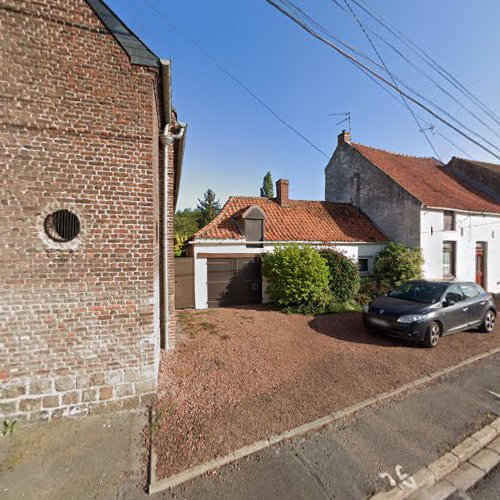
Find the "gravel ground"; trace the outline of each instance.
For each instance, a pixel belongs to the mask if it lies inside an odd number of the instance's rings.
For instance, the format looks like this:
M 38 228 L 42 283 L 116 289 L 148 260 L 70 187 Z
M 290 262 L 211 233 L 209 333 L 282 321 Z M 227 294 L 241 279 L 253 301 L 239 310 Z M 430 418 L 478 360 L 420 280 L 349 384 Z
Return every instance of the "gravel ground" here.
M 449 366 L 471 356 L 500 345 L 499 326 L 491 336 L 472 331 L 451 335 L 442 339 L 437 348 L 428 349 L 364 331 L 359 313 L 352 313 L 318 316 L 286 315 L 262 306 L 214 309 L 202 311 L 183 311 L 178 313 L 179 342 L 175 351 L 164 353 L 160 371 L 156 419 L 152 427 L 153 443 L 158 456 L 158 477 L 163 478 L 273 434 L 279 433 L 408 382 L 432 371 Z

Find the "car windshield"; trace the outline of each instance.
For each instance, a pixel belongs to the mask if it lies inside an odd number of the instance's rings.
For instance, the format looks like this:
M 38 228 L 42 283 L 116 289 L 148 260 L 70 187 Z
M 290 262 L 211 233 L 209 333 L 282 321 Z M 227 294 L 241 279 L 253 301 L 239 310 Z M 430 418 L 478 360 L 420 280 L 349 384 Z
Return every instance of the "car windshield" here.
M 441 298 L 444 288 L 438 284 L 426 283 L 416 283 L 406 283 L 389 292 L 388 296 L 400 299 L 430 304 L 436 303 Z

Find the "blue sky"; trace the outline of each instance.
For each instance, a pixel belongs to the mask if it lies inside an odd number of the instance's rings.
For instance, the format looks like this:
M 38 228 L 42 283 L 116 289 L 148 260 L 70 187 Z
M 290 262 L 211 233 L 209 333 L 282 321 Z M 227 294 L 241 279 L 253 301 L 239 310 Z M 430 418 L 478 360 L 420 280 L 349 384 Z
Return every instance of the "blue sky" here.
M 177 26 L 195 40 L 222 65 L 240 79 L 286 120 L 305 135 L 329 156 L 333 153 L 342 125 L 334 125 L 342 117 L 328 117 L 330 113 L 350 111 L 352 115 L 352 136 L 354 141 L 402 153 L 431 156 L 432 151 L 407 111 L 358 70 L 326 46 L 314 40 L 262 0 L 181 0 L 148 0 Z M 223 204 L 232 195 L 258 195 L 263 176 L 270 169 L 275 180 L 281 177 L 290 179 L 290 197 L 297 199 L 324 199 L 324 168 L 328 160 L 281 124 L 202 54 L 199 49 L 178 33 L 143 0 L 108 0 L 108 4 L 146 43 L 159 57 L 172 59 L 174 104 L 182 121 L 188 122 L 189 127 L 178 208 L 194 207 L 206 188 L 214 189 Z M 500 49 L 500 2 L 493 0 L 474 2 L 467 0 L 368 0 L 368 2 L 432 55 L 499 115 L 500 65 L 498 61 Z M 295 0 L 298 4 L 338 36 L 375 58 L 367 41 L 355 22 L 328 0 Z M 499 145 L 498 139 L 405 64 L 395 58 L 381 46 L 381 51 L 392 71 L 472 128 Z M 429 118 L 436 127 L 479 160 L 494 161 L 492 157 Z M 438 136 L 432 140 L 445 163 L 453 155 L 464 156 Z

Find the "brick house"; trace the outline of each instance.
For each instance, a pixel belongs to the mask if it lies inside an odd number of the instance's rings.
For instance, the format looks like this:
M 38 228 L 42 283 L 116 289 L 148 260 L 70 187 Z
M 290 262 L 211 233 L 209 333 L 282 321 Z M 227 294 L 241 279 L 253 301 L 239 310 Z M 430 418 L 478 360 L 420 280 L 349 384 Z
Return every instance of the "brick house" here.
M 185 125 L 177 121 L 171 102 L 170 64 L 154 55 L 101 0 L 0 0 L 1 80 L 2 85 L 0 209 L 0 319 L 0 418 L 39 420 L 98 411 L 106 407 L 129 408 L 148 403 L 154 397 L 161 347 L 170 348 L 175 344 L 173 257 L 173 216 L 183 158 Z
M 215 219 L 195 234 L 188 245 L 188 255 L 194 258 L 194 283 L 195 307 L 199 309 L 229 305 L 255 304 L 267 301 L 265 278 L 261 274 L 261 256 L 276 246 L 293 243 L 321 248 L 332 248 L 341 251 L 359 265 L 361 274 L 371 274 L 374 256 L 385 247 L 389 241 L 360 210 L 347 203 L 334 203 L 319 201 L 294 200 L 289 198 L 289 180 L 281 179 L 276 182 L 277 197 L 273 199 L 258 197 L 232 196 Z
M 457 279 L 467 281 L 475 281 L 491 292 L 500 294 L 500 165 L 479 162 L 454 158 L 446 165 L 435 159 L 412 156 L 390 152 L 352 142 L 349 133 L 344 131 L 338 138 L 338 145 L 325 170 L 326 200 L 333 202 L 346 202 L 351 203 L 367 214 L 390 239 L 414 247 L 421 247 L 425 262 L 423 269 L 425 277 L 431 279 Z

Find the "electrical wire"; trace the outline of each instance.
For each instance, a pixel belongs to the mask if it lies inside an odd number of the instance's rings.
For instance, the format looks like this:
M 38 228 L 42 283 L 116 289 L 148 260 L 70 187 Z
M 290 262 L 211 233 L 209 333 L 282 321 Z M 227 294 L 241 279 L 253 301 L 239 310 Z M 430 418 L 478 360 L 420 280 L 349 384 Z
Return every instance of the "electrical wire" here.
M 394 84 L 378 73 L 332 42 L 331 42 L 320 35 L 309 26 L 277 3 L 273 0 L 264 0 L 307 32 L 316 39 L 329 46 L 344 57 L 353 62 L 359 68 L 363 68 L 385 84 L 396 90 L 398 90 Z M 500 160 L 500 156 L 484 145 L 464 132 L 421 102 L 407 93 L 401 90 L 400 92 L 408 99 L 465 138 L 491 155 Z M 491 145 L 496 149 L 499 150 L 495 145 Z M 484 142 L 490 143 L 483 138 Z
M 143 0 L 151 9 L 155 11 L 157 15 L 166 21 L 174 31 L 188 40 L 192 44 L 215 66 L 238 85 L 264 108 L 281 123 L 294 133 L 318 152 L 326 158 L 329 159 L 330 157 L 302 133 L 284 119 L 274 110 L 268 105 L 254 92 L 244 83 L 237 77 L 219 63 L 210 53 L 205 50 L 201 44 L 179 28 L 153 4 L 148 0 Z
M 294 11 L 296 15 L 306 26 L 308 22 L 316 26 L 318 30 L 331 39 L 354 53 L 365 60 L 369 62 L 382 71 L 386 71 L 384 67 L 358 49 L 338 39 L 329 31 L 312 18 L 299 7 L 290 0 L 279 0 L 281 3 L 286 5 Z M 468 127 L 462 122 L 454 117 L 448 112 L 440 106 L 418 92 L 396 76 L 392 75 L 401 86 L 429 105 L 434 107 L 441 113 L 471 134 L 477 137 L 494 149 L 500 152 L 500 148 L 498 147 L 476 131 Z M 313 35 L 321 41 L 330 45 L 327 41 L 320 37 Z
M 437 158 L 441 161 L 440 157 L 436 150 L 436 149 L 416 115 L 406 99 L 401 92 L 394 77 L 388 67 L 372 40 L 361 21 L 352 8 L 348 0 L 345 0 L 345 4 L 356 21 L 370 44 L 373 50 L 379 59 L 383 66 L 386 72 L 390 77 L 395 86 L 398 91 L 402 101 L 417 125 L 418 129 L 422 132 L 426 140 Z
M 363 0 L 352 0 L 357 5 L 385 29 L 401 41 L 411 50 L 419 56 L 424 62 L 445 79 L 477 106 L 495 122 L 500 126 L 500 118 L 484 103 L 469 90 L 455 77 L 425 51 L 380 14 L 371 12 L 370 8 L 367 2 Z
M 421 68 L 410 59 L 396 47 L 373 29 L 365 25 L 365 29 L 371 33 L 394 52 L 409 65 L 423 75 L 435 86 L 456 104 L 480 123 L 493 134 L 500 138 L 500 133 L 494 129 L 480 117 L 466 106 L 456 97 L 438 82 L 427 72 Z M 336 0 L 331 0 L 334 4 L 342 10 L 349 16 L 350 12 Z

